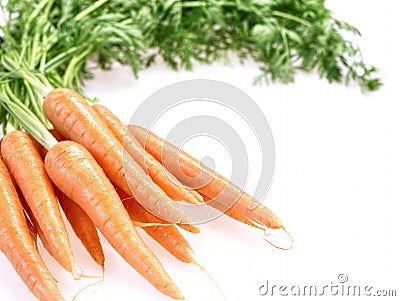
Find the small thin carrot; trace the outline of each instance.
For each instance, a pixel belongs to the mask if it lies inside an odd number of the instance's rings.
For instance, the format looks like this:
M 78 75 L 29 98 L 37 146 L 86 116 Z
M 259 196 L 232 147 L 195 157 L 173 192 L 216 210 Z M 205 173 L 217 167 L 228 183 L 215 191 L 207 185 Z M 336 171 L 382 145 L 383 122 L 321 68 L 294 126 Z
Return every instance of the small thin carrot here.
M 54 187 L 55 192 L 62 209 L 74 232 L 96 263 L 101 266 L 102 270 L 104 270 L 104 266 L 105 258 L 98 234 L 97 230 L 94 224 L 90 218 L 85 212 L 82 208 L 64 194 L 56 187 Z
M 39 225 L 47 242 L 52 250 L 51 253 L 60 264 L 76 278 L 78 278 L 75 269 L 73 256 L 66 228 L 61 215 L 59 205 L 50 180 L 46 173 L 44 164 L 36 147 L 35 142 L 31 136 L 24 132 L 15 130 L 9 133 L 3 138 L 1 145 L 1 152 L 5 162 L 10 170 L 12 175 L 15 180 Z
M 45 114 L 57 131 L 67 138 L 77 142 L 87 148 L 101 166 L 109 178 L 129 195 L 133 195 L 145 208 L 163 217 L 169 221 L 177 223 L 190 223 L 190 220 L 178 205 L 171 200 L 151 179 L 140 167 L 133 159 L 130 155 L 123 151 L 122 145 L 115 137 L 107 125 L 90 105 L 78 94 L 68 89 L 59 88 L 51 91 L 44 100 L 43 107 Z
M 148 152 L 154 156 L 158 161 L 163 163 L 168 170 L 183 183 L 188 186 L 196 189 L 209 200 L 207 203 L 235 219 L 242 222 L 258 228 L 262 225 L 269 228 L 278 229 L 284 229 L 281 221 L 274 213 L 265 206 L 260 203 L 257 207 L 251 209 L 251 204 L 257 204 L 258 201 L 221 175 L 212 170 L 197 160 L 168 142 L 158 137 L 154 134 L 146 129 L 139 126 L 129 125 L 128 129 L 145 148 Z
M 114 135 L 124 146 L 133 158 L 147 173 L 158 186 L 166 192 L 166 194 L 174 200 L 178 200 L 197 205 L 203 202 L 203 198 L 196 191 L 185 186 L 181 183 L 160 164 L 154 157 L 144 150 L 144 149 L 136 139 L 130 134 L 126 132 L 126 127 L 110 110 L 103 106 L 96 103 L 93 108 L 103 119 Z
M 0 208 L 1 212 L 0 217 L 0 248 L 28 288 L 39 300 L 48 301 L 60 301 L 64 300 L 60 292 L 54 279 L 47 268 L 34 244 L 32 237 L 26 222 L 23 209 L 18 197 L 17 192 L 13 184 L 8 170 L 4 162 L 0 158 Z
M 78 204 L 86 213 L 118 253 L 134 268 L 155 287 L 166 295 L 176 299 L 183 299 L 182 295 L 159 261 L 145 244 L 137 233 L 119 197 L 109 179 L 89 151 L 79 144 L 72 141 L 62 141 L 50 148 L 45 158 L 46 171 L 53 182 L 65 195 Z

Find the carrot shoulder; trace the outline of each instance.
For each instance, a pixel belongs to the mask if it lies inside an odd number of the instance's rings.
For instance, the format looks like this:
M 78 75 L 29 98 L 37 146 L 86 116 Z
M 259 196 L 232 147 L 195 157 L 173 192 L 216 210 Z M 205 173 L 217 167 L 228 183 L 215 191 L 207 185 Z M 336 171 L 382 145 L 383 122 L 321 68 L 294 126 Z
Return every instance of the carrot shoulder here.
M 61 133 L 64 137 L 77 142 L 87 148 L 96 160 L 101 166 L 109 178 L 113 182 L 128 194 L 133 196 L 150 211 L 155 212 L 171 222 L 182 223 L 190 223 L 190 220 L 183 212 L 151 179 L 140 167 L 133 159 L 130 155 L 123 151 L 122 145 L 115 137 L 107 125 L 90 105 L 78 94 L 68 89 L 60 88 L 54 90 L 47 95 L 44 101 L 43 108 L 46 115 L 57 131 Z
M 158 161 L 162 162 L 169 171 L 184 184 L 190 187 L 195 188 L 204 196 L 209 200 L 208 204 L 237 220 L 256 227 L 261 224 L 268 228 L 279 229 L 283 228 L 282 222 L 274 213 L 261 203 L 257 207 L 252 208 L 251 204 L 257 204 L 258 201 L 221 175 L 212 170 L 197 160 L 168 142 L 160 138 L 151 132 L 139 126 L 129 125 L 128 129 L 150 154 L 152 154 Z
M 24 132 L 20 131 L 12 131 L 3 138 L 1 145 L 1 151 L 3 158 L 16 182 L 39 225 L 48 244 L 51 249 L 51 253 L 60 264 L 75 277 L 77 277 L 71 248 L 66 228 L 61 215 L 59 205 L 53 189 L 52 184 L 45 170 L 44 164 L 36 147 L 35 142 L 31 136 Z
M 113 186 L 102 169 L 90 153 L 83 146 L 71 141 L 64 141 L 57 144 L 49 150 L 45 158 L 45 166 L 49 176 L 57 187 L 68 197 L 79 205 L 87 214 L 117 252 L 134 268 L 155 287 L 168 296 L 178 299 L 183 299 L 182 295 L 159 261 L 141 239 L 137 233 Z
M 0 208 L 1 212 L 0 217 L 0 248 L 28 288 L 39 300 L 48 301 L 59 301 L 64 300 L 59 290 L 55 281 L 45 265 L 34 244 L 34 242 L 27 226 L 22 206 L 19 200 L 17 192 L 13 184 L 7 168 L 4 162 L 0 158 Z

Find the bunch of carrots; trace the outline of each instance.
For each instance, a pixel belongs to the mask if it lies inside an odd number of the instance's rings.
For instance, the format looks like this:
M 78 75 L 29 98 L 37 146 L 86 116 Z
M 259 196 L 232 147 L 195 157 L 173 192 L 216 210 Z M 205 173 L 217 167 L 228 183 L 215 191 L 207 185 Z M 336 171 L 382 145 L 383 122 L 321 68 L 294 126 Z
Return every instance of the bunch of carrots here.
M 76 92 L 65 88 L 56 88 L 45 94 L 42 110 L 54 129 L 48 130 L 39 119 L 20 102 L 3 96 L 1 103 L 25 130 L 9 130 L 1 142 L 0 177 L 0 247 L 26 285 L 39 300 L 64 300 L 55 280 L 47 268 L 36 246 L 38 237 L 51 255 L 76 279 L 80 277 L 75 268 L 74 259 L 65 225 L 60 210 L 64 212 L 74 231 L 94 260 L 104 270 L 104 256 L 97 231 L 98 229 L 118 253 L 138 272 L 158 290 L 174 299 L 185 299 L 160 262 L 139 236 L 135 227 L 143 227 L 148 234 L 179 260 L 199 265 L 194 257 L 193 251 L 176 226 L 194 233 L 199 232 L 199 228 L 191 222 L 190 217 L 177 205 L 182 201 L 194 206 L 207 204 L 239 221 L 260 229 L 285 229 L 278 217 L 262 204 L 251 210 L 250 205 L 255 200 L 228 180 L 207 167 L 197 160 L 144 128 L 134 125 L 125 126 L 110 110 L 98 104 L 92 105 Z

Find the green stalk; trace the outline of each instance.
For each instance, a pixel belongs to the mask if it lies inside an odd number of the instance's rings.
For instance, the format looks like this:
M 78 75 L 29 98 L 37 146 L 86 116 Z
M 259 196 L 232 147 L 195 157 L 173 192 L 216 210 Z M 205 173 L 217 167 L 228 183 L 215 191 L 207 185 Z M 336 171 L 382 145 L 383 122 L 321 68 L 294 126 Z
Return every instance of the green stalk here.
M 85 62 L 85 58 L 93 51 L 93 47 L 90 47 L 80 54 L 75 56 L 71 59 L 65 72 L 63 78 L 64 78 L 63 82 L 63 86 L 66 87 L 73 87 L 73 80 L 76 75 L 78 73 L 76 69 L 80 62 Z
M 47 61 L 44 68 L 44 72 L 49 72 L 54 70 L 59 67 L 66 62 L 70 60 L 71 55 L 73 55 L 79 51 L 84 48 L 81 46 L 74 46 L 61 53 Z M 87 45 L 82 45 L 85 46 Z
M 84 10 L 77 15 L 76 16 L 74 19 L 76 20 L 74 21 L 80 21 L 92 12 L 110 0 L 100 0 L 96 2 L 95 3 Z
M 29 29 L 30 25 L 31 25 L 33 20 L 35 20 L 38 16 L 38 15 L 43 13 L 43 10 L 48 3 L 51 2 L 51 3 L 55 0 L 42 0 L 35 8 L 33 12 L 31 14 L 30 12 L 29 18 L 24 25 L 23 35 L 21 40 L 23 44 L 24 43 L 29 40 L 28 34 L 30 34 L 31 33 Z
M 279 11 L 272 11 L 272 15 L 283 18 L 293 21 L 294 21 L 303 25 L 307 26 L 311 26 L 312 24 L 306 20 L 305 20 L 294 15 Z
M 37 141 L 47 149 L 51 149 L 58 142 L 34 114 L 13 94 L 8 85 L 2 85 L 0 88 L 0 103 L 17 122 L 20 125 Z
M 203 1 L 186 1 L 181 3 L 182 8 L 192 8 L 205 7 L 209 5 L 207 2 Z M 237 3 L 233 1 L 219 1 L 221 2 L 217 2 L 219 6 L 230 7 L 236 7 L 237 5 Z

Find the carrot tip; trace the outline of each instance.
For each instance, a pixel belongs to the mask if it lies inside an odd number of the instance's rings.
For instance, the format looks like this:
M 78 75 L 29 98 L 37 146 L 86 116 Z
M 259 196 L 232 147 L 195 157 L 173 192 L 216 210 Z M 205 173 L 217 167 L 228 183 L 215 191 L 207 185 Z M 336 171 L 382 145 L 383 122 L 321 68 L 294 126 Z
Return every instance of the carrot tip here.
M 179 227 L 189 232 L 196 234 L 200 233 L 200 228 L 194 225 L 190 224 L 178 224 Z

